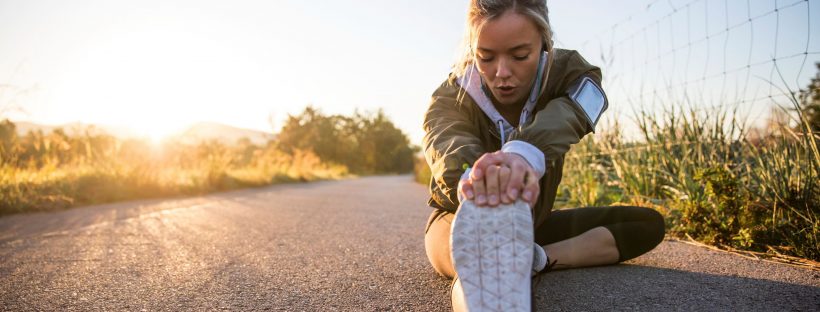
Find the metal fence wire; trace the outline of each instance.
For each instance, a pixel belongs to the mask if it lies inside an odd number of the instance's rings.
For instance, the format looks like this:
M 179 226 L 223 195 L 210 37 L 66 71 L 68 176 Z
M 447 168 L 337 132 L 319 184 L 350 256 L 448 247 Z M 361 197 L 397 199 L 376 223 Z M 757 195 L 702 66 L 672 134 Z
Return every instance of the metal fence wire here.
M 818 0 L 652 0 L 635 12 L 590 37 L 575 48 L 602 68 L 604 75 L 603 83 L 614 111 L 609 116 L 632 112 L 650 112 L 671 107 L 685 108 L 707 113 L 716 109 L 732 109 L 754 121 L 764 120 L 776 105 L 789 105 L 789 99 L 808 86 L 809 80 L 817 70 L 815 65 L 820 59 L 820 45 L 814 20 L 818 18 Z

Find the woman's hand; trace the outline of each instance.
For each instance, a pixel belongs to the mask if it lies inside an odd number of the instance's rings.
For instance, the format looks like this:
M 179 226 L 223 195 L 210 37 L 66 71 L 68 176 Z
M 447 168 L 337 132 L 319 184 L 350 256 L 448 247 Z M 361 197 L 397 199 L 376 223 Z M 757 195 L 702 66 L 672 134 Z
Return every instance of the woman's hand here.
M 469 179 L 461 181 L 459 185 L 459 192 L 466 198 L 472 200 L 480 206 L 486 206 L 494 207 L 502 203 L 511 203 L 518 199 L 519 195 L 532 206 L 537 199 L 540 192 L 537 175 L 532 167 L 524 158 L 517 154 L 497 151 L 493 153 L 487 153 L 477 160 L 472 169 Z

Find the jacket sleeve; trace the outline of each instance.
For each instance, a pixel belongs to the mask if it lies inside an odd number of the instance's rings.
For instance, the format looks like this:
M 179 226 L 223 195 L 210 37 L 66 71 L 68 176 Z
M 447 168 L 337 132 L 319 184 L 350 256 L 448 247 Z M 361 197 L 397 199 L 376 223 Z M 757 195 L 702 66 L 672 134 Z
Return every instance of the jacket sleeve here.
M 536 113 L 534 120 L 529 124 L 522 128 L 520 135 L 515 139 L 527 142 L 535 146 L 542 152 L 547 160 L 555 159 L 564 155 L 569 149 L 572 144 L 576 144 L 587 134 L 591 132 L 591 128 L 588 125 L 583 116 L 583 112 L 579 112 L 574 103 L 567 96 L 554 99 L 548 103 L 544 109 Z
M 543 96 L 551 98 L 541 110 L 537 109 L 532 122 L 523 126 L 518 134 L 511 139 L 524 141 L 533 145 L 543 152 L 547 161 L 563 156 L 569 150 L 571 145 L 577 143 L 587 134 L 594 130 L 587 120 L 584 112 L 566 93 L 574 83 L 585 76 L 590 78 L 600 86 L 601 80 L 601 74 L 600 69 L 587 63 L 576 51 L 561 50 L 556 52 L 556 59 L 549 76 L 548 86 Z
M 458 102 L 460 88 L 452 82 L 445 82 L 433 94 L 431 103 L 425 115 L 423 127 L 425 132 L 424 141 L 424 150 L 426 160 L 431 169 L 432 176 L 430 182 L 431 200 L 429 204 L 448 211 L 454 211 L 458 208 L 457 187 L 459 180 L 465 169 L 465 164 L 471 166 L 485 151 L 479 136 L 477 125 L 473 121 L 474 111 L 465 106 L 470 104 L 467 94 L 463 94 L 463 103 Z

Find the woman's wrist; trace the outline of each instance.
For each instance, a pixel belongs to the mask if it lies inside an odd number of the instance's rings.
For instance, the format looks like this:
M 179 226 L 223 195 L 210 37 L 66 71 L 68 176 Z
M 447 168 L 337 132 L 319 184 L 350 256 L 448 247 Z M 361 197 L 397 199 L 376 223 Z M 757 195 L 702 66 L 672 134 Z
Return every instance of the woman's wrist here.
M 510 153 L 515 154 L 523 158 L 537 174 L 539 179 L 546 173 L 546 161 L 544 153 L 539 149 L 530 143 L 520 140 L 513 140 L 508 142 L 502 147 L 501 151 L 505 153 Z

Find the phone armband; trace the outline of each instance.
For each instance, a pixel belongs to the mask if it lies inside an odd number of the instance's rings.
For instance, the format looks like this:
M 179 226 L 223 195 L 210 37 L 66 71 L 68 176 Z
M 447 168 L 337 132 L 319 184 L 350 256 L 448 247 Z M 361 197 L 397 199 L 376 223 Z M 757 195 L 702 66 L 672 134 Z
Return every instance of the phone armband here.
M 585 114 L 587 121 L 594 132 L 595 127 L 600 118 L 601 114 L 608 108 L 608 101 L 604 92 L 602 89 L 594 80 L 587 76 L 582 76 L 572 85 L 568 91 L 568 96 Z

